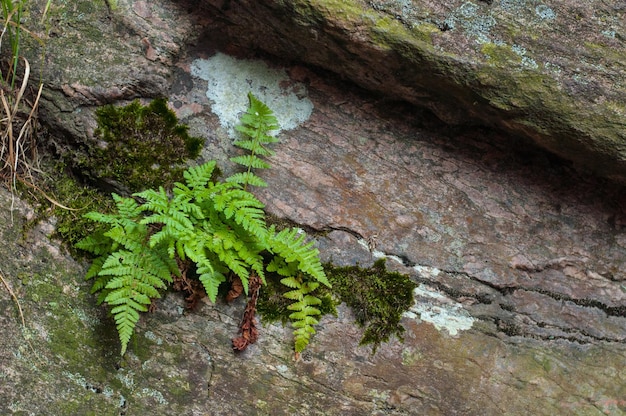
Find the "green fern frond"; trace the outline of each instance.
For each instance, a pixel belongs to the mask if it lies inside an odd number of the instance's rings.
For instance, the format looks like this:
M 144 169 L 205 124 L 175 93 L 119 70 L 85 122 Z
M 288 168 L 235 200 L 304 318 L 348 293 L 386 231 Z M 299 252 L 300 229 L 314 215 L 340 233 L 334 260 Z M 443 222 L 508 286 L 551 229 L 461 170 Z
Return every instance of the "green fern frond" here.
M 166 289 L 166 283 L 171 282 L 171 272 L 179 272 L 174 262 L 163 259 L 163 253 L 153 252 L 147 247 L 141 252 L 132 252 L 124 250 L 120 250 L 113 253 L 104 261 L 93 289 L 106 291 L 106 296 L 102 300 L 112 307 L 111 312 L 114 317 L 122 347 L 122 356 L 125 352 L 129 341 L 139 317 L 139 312 L 145 312 L 152 299 L 160 297 L 159 289 Z M 106 284 L 102 287 L 107 277 Z
M 228 220 L 234 217 L 234 222 L 250 233 L 256 236 L 259 241 L 265 241 L 269 235 L 267 233 L 268 229 L 265 220 L 264 204 L 257 199 L 250 193 L 237 187 L 229 189 L 223 187 L 221 192 L 214 195 L 213 200 L 217 211 L 222 212 L 226 219 Z
M 248 167 L 255 169 L 267 169 L 271 167 L 271 165 L 255 155 L 250 154 L 248 155 L 244 155 L 231 158 L 230 160 L 235 163 Z
M 216 166 L 216 161 L 210 161 L 201 165 L 189 168 L 183 174 L 188 187 L 197 191 L 201 190 L 206 188 L 207 183 L 211 181 L 212 176 Z
M 296 263 L 300 271 L 311 276 L 316 280 L 329 287 L 331 286 L 325 274 L 319 258 L 319 251 L 313 247 L 313 242 L 305 243 L 306 235 L 297 228 L 285 229 L 276 234 L 274 226 L 270 227 L 270 237 L 268 243 L 270 250 L 284 259 L 286 263 Z
M 309 343 L 311 335 L 315 333 L 313 326 L 317 324 L 318 320 L 314 317 L 321 314 L 320 310 L 314 306 L 322 304 L 322 300 L 310 294 L 313 291 L 320 285 L 316 282 L 302 282 L 300 278 L 291 276 L 281 279 L 282 284 L 294 289 L 285 293 L 284 297 L 296 301 L 286 307 L 294 312 L 289 315 L 294 331 L 295 352 L 300 352 L 304 350 Z
M 142 208 L 134 199 L 130 198 L 122 197 L 114 193 L 113 192 L 112 196 L 116 204 L 120 218 L 136 218 L 141 215 Z
M 252 93 L 248 93 L 249 103 L 249 107 L 246 113 L 241 118 L 242 125 L 248 125 L 257 130 L 264 132 L 275 130 L 279 128 L 277 120 L 272 111 L 267 105 L 255 97 Z
M 94 259 L 86 274 L 85 279 L 85 280 L 89 280 L 95 277 L 97 277 L 107 256 L 101 256 L 95 259 Z
M 198 266 L 197 271 L 199 275 L 199 279 L 203 285 L 209 299 L 213 302 L 215 302 L 217 297 L 219 286 L 222 283 L 226 281 L 226 278 L 223 273 L 222 273 L 212 266 L 208 260 Z
M 149 189 L 142 192 L 135 193 L 134 196 L 138 196 L 146 201 L 142 205 L 142 211 L 162 212 L 168 208 L 169 202 L 169 198 L 164 188 L 160 186 L 158 190 Z
M 259 145 L 259 141 L 263 144 L 270 144 L 280 141 L 275 137 L 264 134 L 260 134 L 258 129 L 251 127 L 242 124 L 235 128 L 240 132 L 244 134 L 242 136 L 252 138 L 250 139 L 240 139 L 233 142 L 234 145 L 242 149 L 252 152 L 256 155 L 267 157 L 273 156 L 275 152 L 267 147 Z M 239 164 L 246 165 L 245 163 L 234 162 Z
M 124 227 L 120 226 L 116 226 L 104 233 L 104 236 L 108 237 L 115 243 L 111 248 L 121 246 L 132 252 L 140 251 L 144 245 L 148 234 L 148 230 L 146 226 L 131 222 Z
M 149 301 L 144 303 L 147 297 L 134 294 L 127 289 L 119 289 L 111 292 L 105 299 L 105 302 L 110 305 L 115 305 L 111 310 L 111 314 L 113 315 L 120 340 L 122 346 L 121 351 L 121 355 L 125 354 L 129 341 L 134 331 L 136 324 L 139 319 L 139 312 L 146 312 L 148 309 Z
M 246 171 L 246 176 L 237 176 L 227 179 L 228 182 L 236 182 L 242 184 L 245 190 L 248 185 L 265 184 L 265 182 L 256 179 L 256 175 L 252 174 L 252 169 L 266 169 L 271 166 L 260 157 L 270 157 L 275 153 L 265 146 L 272 143 L 278 142 L 278 139 L 268 134 L 270 131 L 279 129 L 277 120 L 272 111 L 269 107 L 259 100 L 252 93 L 248 93 L 249 105 L 247 110 L 240 119 L 240 124 L 236 128 L 245 138 L 234 141 L 234 145 L 249 152 L 249 154 L 234 157 L 230 159 L 233 162 L 245 167 Z M 245 180 L 252 179 L 254 183 Z
M 79 241 L 75 246 L 80 249 L 89 252 L 98 256 L 102 255 L 107 254 L 111 251 L 112 243 L 111 239 L 105 236 L 103 231 L 100 230 L 91 235 L 88 236 Z
M 114 214 L 88 213 L 86 217 L 105 226 L 106 231 L 95 233 L 79 242 L 77 246 L 98 256 L 89 269 L 86 278 L 93 279 L 92 293 L 98 293 L 98 302 L 108 304 L 115 320 L 124 355 L 140 315 L 172 280 L 172 274 L 180 275 L 177 259 L 194 262 L 198 276 L 209 298 L 215 303 L 220 284 L 226 281 L 226 275 L 231 272 L 240 278 L 247 294 L 250 274 L 258 275 L 265 284 L 265 271 L 274 271 L 283 276 L 282 282 L 291 289 L 284 296 L 292 301 L 288 308 L 293 325 L 296 351 L 303 351 L 314 333 L 321 300 L 312 294 L 320 284 L 330 286 L 320 262 L 318 251 L 297 228 L 277 232 L 274 226 L 268 227 L 265 219 L 264 204 L 247 190 L 247 186 L 268 186 L 253 170 L 270 168 L 267 158 L 275 155 L 269 146 L 279 140 L 269 133 L 279 127 L 272 110 L 249 93 L 249 106 L 236 129 L 242 134 L 233 144 L 247 153 L 230 159 L 245 168 L 245 172 L 237 173 L 222 181 L 213 180 L 217 162 L 212 161 L 187 169 L 183 174 L 186 183 L 175 183 L 170 193 L 162 187 L 137 193 L 130 199 L 113 194 L 117 209 Z M 269 253 L 271 262 L 265 268 L 265 259 Z
M 265 181 L 253 173 L 253 172 L 248 171 L 236 173 L 227 178 L 226 181 L 233 183 L 237 183 L 241 185 L 248 185 L 260 187 L 266 187 L 269 185 Z

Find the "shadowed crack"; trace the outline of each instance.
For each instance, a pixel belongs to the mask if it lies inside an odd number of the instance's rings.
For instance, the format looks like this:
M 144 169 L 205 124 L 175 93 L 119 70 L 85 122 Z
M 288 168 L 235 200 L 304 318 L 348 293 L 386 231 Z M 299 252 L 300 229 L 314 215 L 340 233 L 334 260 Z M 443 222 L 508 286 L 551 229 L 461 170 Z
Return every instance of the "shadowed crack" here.
M 416 282 L 438 291 L 450 299 L 461 304 L 475 319 L 492 324 L 496 331 L 510 337 L 522 337 L 545 340 L 559 339 L 582 344 L 598 342 L 626 343 L 611 326 L 626 327 L 626 305 L 611 306 L 597 299 L 577 298 L 560 292 L 522 284 L 516 285 L 502 285 L 481 279 L 467 272 L 455 270 L 437 269 L 436 276 L 418 272 L 418 268 L 436 269 L 431 266 L 421 266 L 404 255 L 379 251 L 376 247 L 376 241 L 346 227 L 330 227 L 324 231 L 337 231 L 344 232 L 355 238 L 362 249 L 368 251 L 371 257 L 377 258 L 384 257 L 394 261 Z M 536 268 L 533 272 L 562 268 L 567 259 L 557 259 Z M 573 313 L 577 315 L 577 319 L 570 319 Z M 468 287 L 463 287 L 467 282 L 472 284 Z M 528 269 L 519 271 L 529 273 Z

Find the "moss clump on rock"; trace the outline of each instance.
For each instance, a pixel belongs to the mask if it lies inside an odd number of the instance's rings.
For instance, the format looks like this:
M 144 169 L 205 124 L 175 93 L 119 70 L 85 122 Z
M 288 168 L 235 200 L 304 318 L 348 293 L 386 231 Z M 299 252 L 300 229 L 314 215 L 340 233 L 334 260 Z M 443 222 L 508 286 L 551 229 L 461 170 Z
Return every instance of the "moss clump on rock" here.
M 413 304 L 413 291 L 417 285 L 406 275 L 386 270 L 385 259 L 379 259 L 369 268 L 361 268 L 357 266 L 337 267 L 327 264 L 325 268 L 334 293 L 342 301 L 352 308 L 358 325 L 365 327 L 365 332 L 359 345 L 373 344 L 374 353 L 380 343 L 389 341 L 390 336 L 395 335 L 401 339 L 404 329 L 400 323 L 402 313 L 408 310 Z
M 93 147 L 88 163 L 87 169 L 100 180 L 113 181 L 133 192 L 149 188 L 165 187 L 182 178 L 183 164 L 186 159 L 193 159 L 198 156 L 204 140 L 189 135 L 187 126 L 179 124 L 175 113 L 168 108 L 166 100 L 162 98 L 153 101 L 147 106 L 143 106 L 137 99 L 125 107 L 118 107 L 111 105 L 104 106 L 96 111 L 98 126 L 94 133 L 95 138 L 102 140 L 101 146 Z
M 413 305 L 413 291 L 417 285 L 406 275 L 386 270 L 385 259 L 379 259 L 370 268 L 362 268 L 358 266 L 349 266 L 339 267 L 328 263 L 324 265 L 325 272 L 333 288 L 318 288 L 318 295 L 323 303 L 318 307 L 323 314 L 336 314 L 335 305 L 344 302 L 353 310 L 357 324 L 366 329 L 359 345 L 373 344 L 373 353 L 382 342 L 387 342 L 393 334 L 402 339 L 404 328 L 399 324 L 403 313 Z M 267 282 L 260 294 L 257 310 L 264 320 L 271 322 L 280 321 L 285 324 L 291 311 L 286 308 L 289 303 L 282 295 L 286 289 L 280 285 L 278 277 L 274 282 L 271 276 L 267 276 Z

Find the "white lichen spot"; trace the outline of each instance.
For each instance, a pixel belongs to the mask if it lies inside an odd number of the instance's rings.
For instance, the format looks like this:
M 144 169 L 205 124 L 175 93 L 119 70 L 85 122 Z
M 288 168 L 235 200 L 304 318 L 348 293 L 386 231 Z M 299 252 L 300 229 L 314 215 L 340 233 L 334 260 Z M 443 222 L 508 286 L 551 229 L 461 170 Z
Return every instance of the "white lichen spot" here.
M 477 43 L 481 44 L 486 43 L 491 41 L 491 30 L 498 23 L 491 14 L 483 14 L 479 13 L 480 7 L 476 4 L 472 2 L 465 2 L 459 7 L 451 12 L 453 13 L 443 22 L 451 29 L 454 29 L 459 23 L 467 35 L 475 39 Z
M 157 400 L 157 403 L 166 405 L 168 402 L 164 397 L 161 392 L 160 392 L 156 390 L 147 388 L 143 388 L 140 393 L 140 396 L 147 397 L 151 397 Z
M 248 105 L 247 92 L 252 93 L 271 108 L 277 118 L 280 129 L 271 133 L 276 134 L 281 130 L 288 130 L 296 128 L 310 117 L 314 105 L 307 97 L 307 90 L 303 84 L 291 81 L 284 70 L 271 68 L 263 61 L 251 60 L 240 60 L 221 53 L 218 53 L 206 60 L 200 59 L 193 61 L 191 68 L 192 75 L 208 81 L 207 96 L 212 103 L 212 111 L 219 117 L 221 125 L 232 135 L 234 135 L 234 127 L 238 124 L 241 113 L 245 111 Z
M 154 342 L 158 345 L 162 345 L 163 341 L 162 338 L 161 338 L 157 336 L 151 331 L 146 331 L 144 335 L 146 338 Z
M 535 7 L 535 12 L 541 19 L 546 20 L 554 20 L 556 17 L 556 13 L 549 7 L 545 5 L 539 5 Z
M 417 349 L 410 348 L 406 348 L 402 350 L 402 365 L 407 366 L 411 366 L 417 363 L 422 360 L 423 356 L 421 352 Z
M 414 290 L 415 304 L 402 316 L 412 319 L 418 319 L 433 324 L 438 331 L 446 330 L 452 336 L 456 336 L 461 331 L 470 329 L 472 327 L 474 320 L 467 311 L 463 309 L 462 305 L 434 290 L 422 284 Z
M 460 6 L 458 10 L 459 14 L 463 17 L 468 18 L 474 17 L 479 9 L 479 7 L 475 4 L 471 2 L 466 2 Z
M 615 30 L 605 30 L 601 32 L 604 36 L 611 39 L 615 39 L 616 38 L 616 34 Z
M 417 265 L 412 268 L 422 277 L 428 279 L 432 279 L 438 276 L 440 272 L 439 268 L 434 267 L 418 265 Z
M 135 386 L 134 378 L 134 374 L 131 372 L 126 373 L 128 374 L 124 374 L 121 372 L 116 373 L 116 378 L 127 388 L 132 390 Z
M 526 55 L 527 51 L 524 47 L 515 44 L 511 46 L 512 51 L 519 55 L 521 58 L 522 65 L 533 69 L 537 69 L 538 65 L 535 60 L 531 58 Z
M 523 1 L 517 0 L 501 0 L 500 2 L 500 6 L 504 11 L 511 12 L 515 12 L 524 7 L 526 1 L 522 0 Z
M 562 71 L 562 69 L 560 65 L 554 64 L 550 62 L 546 62 L 544 65 L 545 68 L 551 72 L 555 74 L 560 75 Z
M 114 394 L 114 393 L 111 387 L 109 386 L 105 386 L 102 391 L 102 393 L 105 397 L 110 398 L 112 398 Z

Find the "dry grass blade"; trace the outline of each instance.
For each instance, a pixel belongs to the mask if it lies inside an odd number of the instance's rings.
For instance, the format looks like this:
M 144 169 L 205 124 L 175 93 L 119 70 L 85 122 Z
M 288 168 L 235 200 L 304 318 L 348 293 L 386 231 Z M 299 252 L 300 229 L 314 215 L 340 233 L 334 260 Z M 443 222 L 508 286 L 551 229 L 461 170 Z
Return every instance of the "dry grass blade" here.
M 22 332 L 25 339 L 32 352 L 34 353 L 36 358 L 38 362 L 42 363 L 42 360 L 38 357 L 37 353 L 29 339 L 31 337 L 27 333 L 27 329 L 23 312 L 19 300 L 9 285 L 4 278 L 1 269 L 0 271 L 0 279 L 14 301 L 18 309 L 22 325 Z
M 0 274 L 0 279 L 4 285 L 17 306 L 22 323 L 22 328 L 26 329 L 25 321 L 23 313 L 21 306 L 17 297 L 3 277 L 1 273 Z
M 0 120 L 2 129 L 1 135 L 2 139 L 2 145 L 0 151 L 0 159 L 4 164 L 2 168 L 3 173 L 10 177 L 12 191 L 16 189 L 16 183 L 19 181 L 41 193 L 48 201 L 62 209 L 76 210 L 59 203 L 30 181 L 24 178 L 30 177 L 31 167 L 27 161 L 29 159 L 27 152 L 29 147 L 33 155 L 30 159 L 35 159 L 36 146 L 33 139 L 35 132 L 35 126 L 39 101 L 43 90 L 43 84 L 39 85 L 33 104 L 26 102 L 24 96 L 30 76 L 30 65 L 27 59 L 22 58 L 24 63 L 24 73 L 20 89 L 16 92 L 14 97 L 8 94 L 5 89 L 0 89 L 0 104 L 4 114 Z M 17 138 L 15 130 L 19 127 Z M 27 144 L 30 138 L 30 145 Z

